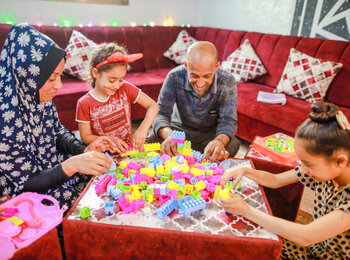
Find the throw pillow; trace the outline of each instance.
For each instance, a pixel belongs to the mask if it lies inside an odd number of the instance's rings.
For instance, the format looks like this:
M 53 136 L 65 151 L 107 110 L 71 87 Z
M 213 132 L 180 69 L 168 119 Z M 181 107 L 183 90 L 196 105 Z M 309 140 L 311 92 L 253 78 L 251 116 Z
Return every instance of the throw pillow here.
M 303 99 L 311 103 L 317 101 L 322 100 L 326 94 L 328 87 L 338 71 L 342 68 L 342 64 L 312 57 L 297 50 L 292 48 L 280 80 L 274 92 L 283 92 L 297 98 Z
M 184 64 L 186 52 L 190 45 L 198 41 L 188 34 L 186 30 L 181 30 L 183 31 L 180 31 L 175 41 L 163 55 L 168 58 L 174 61 L 178 64 Z
M 267 73 L 266 69 L 258 56 L 255 52 L 248 39 L 246 39 L 242 45 L 229 55 L 226 61 L 222 61 L 221 67 L 225 70 L 231 73 L 235 78 L 237 82 L 245 82 L 259 77 Z
M 63 71 L 70 75 L 78 78 L 81 80 L 86 80 L 90 74 L 89 70 L 90 58 L 91 53 L 92 54 L 93 50 L 97 45 L 97 44 L 78 31 L 73 30 L 68 44 L 65 50 L 67 51 L 66 58 L 66 62 L 65 67 Z

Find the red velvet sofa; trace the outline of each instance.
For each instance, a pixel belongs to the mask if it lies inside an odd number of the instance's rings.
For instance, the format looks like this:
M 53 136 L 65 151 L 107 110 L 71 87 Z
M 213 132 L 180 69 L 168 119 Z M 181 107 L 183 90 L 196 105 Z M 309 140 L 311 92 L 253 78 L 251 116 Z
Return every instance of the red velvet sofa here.
M 287 96 L 287 105 L 283 105 L 261 103 L 256 101 L 259 90 L 272 91 L 277 86 L 289 54 L 290 48 L 294 48 L 311 56 L 342 63 L 343 66 L 329 88 L 325 100 L 335 104 L 350 118 L 350 42 L 292 36 L 288 36 L 202 27 L 191 27 L 186 29 L 190 35 L 199 40 L 205 40 L 214 43 L 217 48 L 220 62 L 225 59 L 248 38 L 253 47 L 267 70 L 267 74 L 253 81 L 237 84 L 238 92 L 238 127 L 237 136 L 252 143 L 255 136 L 266 136 L 278 132 L 294 135 L 296 129 L 307 117 L 310 110 L 310 102 Z M 74 27 L 66 28 L 51 26 L 34 26 L 40 31 L 52 38 L 60 47 L 65 48 L 68 43 L 72 30 L 78 30 L 97 43 L 108 41 L 115 41 L 126 46 L 130 53 L 143 52 L 144 58 L 131 64 L 133 69 L 127 74 L 126 80 L 134 84 L 156 101 L 164 79 L 167 74 L 176 64 L 163 56 L 163 54 L 175 40 L 179 32 L 185 28 L 177 27 Z M 77 100 L 89 90 L 89 84 L 68 76 L 63 76 L 63 87 L 54 99 L 62 123 L 70 130 L 77 130 L 77 125 L 75 121 L 75 112 Z M 287 203 L 294 205 L 293 210 L 297 209 L 302 189 L 296 187 L 295 195 L 290 187 L 280 195 L 271 195 L 267 193 L 273 212 L 277 213 L 280 205 L 285 206 L 280 197 Z M 12 26 L 0 23 L 0 47 L 2 47 L 8 32 Z M 144 109 L 135 104 L 132 108 L 132 119 L 142 119 L 145 113 Z M 286 212 L 280 215 L 292 220 L 296 212 Z M 279 202 L 272 201 L 275 197 Z
M 258 90 L 271 91 L 277 86 L 287 59 L 290 48 L 294 47 L 298 50 L 312 56 L 343 63 L 343 67 L 333 81 L 327 93 L 326 100 L 339 106 L 349 118 L 350 116 L 350 46 L 349 42 L 327 40 L 316 38 L 308 38 L 293 36 L 285 36 L 242 31 L 202 27 L 191 27 L 186 29 L 188 33 L 198 40 L 205 40 L 213 42 L 217 46 L 220 62 L 226 58 L 248 38 L 267 70 L 268 74 L 248 83 L 238 83 L 238 129 L 237 136 L 251 142 L 255 136 L 266 136 L 273 133 L 280 132 L 293 135 L 298 125 L 306 119 L 310 109 L 310 104 L 302 100 L 287 96 L 287 105 L 281 105 L 261 103 L 256 101 Z M 130 53 L 143 52 L 144 58 L 132 64 L 132 70 L 127 75 L 126 79 L 141 89 L 155 100 L 157 99 L 161 86 L 166 75 L 176 64 L 163 56 L 164 51 L 175 41 L 177 34 L 184 28 L 178 27 L 77 27 L 34 26 L 40 31 L 52 38 L 60 47 L 65 48 L 68 43 L 72 30 L 78 30 L 97 43 L 105 41 L 115 41 L 126 46 Z M 89 84 L 68 76 L 63 76 L 63 87 L 54 99 L 62 123 L 70 130 L 77 130 L 77 125 L 75 121 L 75 109 L 77 100 L 89 90 Z M 142 119 L 145 113 L 144 109 L 135 104 L 132 109 L 132 119 Z M 0 24 L 0 46 L 1 48 L 11 26 L 4 24 Z

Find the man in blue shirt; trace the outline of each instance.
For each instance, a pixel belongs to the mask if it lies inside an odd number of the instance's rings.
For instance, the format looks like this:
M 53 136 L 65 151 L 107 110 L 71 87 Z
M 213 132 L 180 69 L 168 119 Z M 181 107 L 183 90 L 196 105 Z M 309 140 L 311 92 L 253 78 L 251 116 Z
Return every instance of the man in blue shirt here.
M 235 79 L 231 74 L 219 68 L 220 63 L 218 60 L 217 51 L 215 47 L 211 42 L 200 41 L 191 45 L 186 54 L 186 60 L 184 64 L 175 68 L 169 72 L 164 82 L 158 98 L 159 111 L 158 115 L 153 124 L 154 135 L 147 140 L 150 141 L 157 141 L 156 137 L 163 139 L 161 152 L 171 155 L 177 154 L 176 143 L 170 141 L 173 130 L 185 131 L 186 135 L 186 139 L 191 141 L 193 149 L 204 153 L 204 160 L 210 159 L 210 161 L 226 159 L 228 156 L 233 157 L 238 151 L 240 142 L 235 136 L 237 128 L 237 92 Z

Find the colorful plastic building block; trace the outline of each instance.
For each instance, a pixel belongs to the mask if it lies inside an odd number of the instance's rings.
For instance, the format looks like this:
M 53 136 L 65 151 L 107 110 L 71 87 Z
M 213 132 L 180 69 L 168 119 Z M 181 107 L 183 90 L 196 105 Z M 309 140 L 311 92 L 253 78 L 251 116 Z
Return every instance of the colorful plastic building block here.
M 96 182 L 95 189 L 96 193 L 101 193 L 106 192 L 107 188 L 107 186 L 109 182 L 112 178 L 112 176 L 107 174 L 97 183 Z
M 156 211 L 158 217 L 160 218 L 164 218 L 169 214 L 175 209 L 177 208 L 177 200 L 173 198 L 172 198 L 165 203 L 159 208 Z
M 105 214 L 108 215 L 112 215 L 114 212 L 114 206 L 113 202 L 105 202 Z
M 79 213 L 81 218 L 84 219 L 89 217 L 90 215 L 90 208 L 86 206 L 85 206 L 81 208 L 79 208 Z

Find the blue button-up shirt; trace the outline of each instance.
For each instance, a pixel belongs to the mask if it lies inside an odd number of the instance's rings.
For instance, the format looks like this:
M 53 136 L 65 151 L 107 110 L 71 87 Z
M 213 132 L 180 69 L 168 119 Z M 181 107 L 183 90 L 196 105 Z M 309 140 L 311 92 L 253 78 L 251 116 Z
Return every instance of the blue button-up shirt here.
M 183 64 L 170 71 L 165 80 L 161 89 L 158 100 L 159 112 L 153 124 L 154 131 L 157 135 L 159 129 L 163 127 L 170 127 L 172 122 L 174 125 L 179 124 L 193 131 L 206 132 L 216 130 L 216 136 L 220 134 L 226 134 L 230 139 L 236 133 L 237 127 L 237 91 L 235 79 L 231 74 L 219 68 L 215 74 L 213 81 L 205 95 L 201 99 L 194 90 L 189 81 L 187 71 Z

